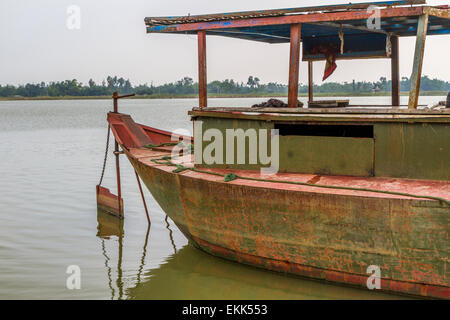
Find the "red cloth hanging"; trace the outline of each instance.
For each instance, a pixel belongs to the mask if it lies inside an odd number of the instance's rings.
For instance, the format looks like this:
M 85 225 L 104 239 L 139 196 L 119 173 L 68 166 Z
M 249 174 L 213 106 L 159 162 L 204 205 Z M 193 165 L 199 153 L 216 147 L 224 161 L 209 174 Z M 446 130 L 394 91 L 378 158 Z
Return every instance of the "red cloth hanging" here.
M 326 60 L 326 64 L 323 79 L 322 81 L 324 81 L 330 76 L 331 76 L 336 69 L 337 67 L 336 60 L 338 53 L 338 48 L 334 45 L 320 45 L 316 47 L 312 50 L 313 55 L 314 54 L 322 54 L 325 56 Z

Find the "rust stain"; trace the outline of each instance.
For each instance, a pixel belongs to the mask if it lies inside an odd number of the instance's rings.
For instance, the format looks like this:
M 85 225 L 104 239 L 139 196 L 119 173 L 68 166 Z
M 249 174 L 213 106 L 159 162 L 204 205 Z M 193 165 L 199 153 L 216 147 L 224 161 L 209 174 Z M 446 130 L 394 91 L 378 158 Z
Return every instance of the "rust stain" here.
M 316 184 L 321 178 L 321 176 L 319 175 L 314 176 L 312 179 L 311 179 L 307 181 L 307 183 L 314 184 Z

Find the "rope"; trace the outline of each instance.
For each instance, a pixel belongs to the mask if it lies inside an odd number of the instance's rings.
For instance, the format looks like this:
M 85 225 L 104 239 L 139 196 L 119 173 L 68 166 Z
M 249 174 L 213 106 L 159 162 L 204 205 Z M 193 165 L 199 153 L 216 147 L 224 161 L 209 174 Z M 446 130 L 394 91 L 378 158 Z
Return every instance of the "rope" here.
M 344 36 L 343 27 L 341 23 L 340 27 L 338 37 L 339 35 L 340 43 L 340 54 L 343 55 L 344 53 Z
M 108 154 L 109 149 L 110 131 L 110 126 L 108 123 L 108 129 L 107 136 L 106 147 L 104 159 L 102 171 L 99 183 L 98 185 L 100 186 L 102 183 L 104 176 L 106 165 Z
M 386 41 L 386 53 L 390 56 L 392 53 L 392 47 L 391 38 L 391 34 L 390 32 L 387 36 Z
M 149 144 L 145 145 L 146 148 L 151 149 L 159 147 L 174 146 L 178 145 L 180 143 L 178 142 L 176 143 L 164 143 L 156 145 L 153 144 Z
M 393 195 L 410 197 L 415 198 L 424 199 L 428 199 L 438 201 L 443 204 L 450 206 L 450 201 L 439 197 L 418 195 L 400 192 L 388 191 L 365 188 L 361 188 L 340 186 L 336 186 L 315 184 L 291 181 L 279 180 L 275 180 L 259 178 L 255 178 L 242 176 L 237 175 L 233 173 L 223 174 L 216 172 L 206 171 L 191 167 L 186 167 L 182 165 L 173 163 L 172 161 L 172 157 L 168 156 L 164 156 L 163 158 L 157 159 L 152 159 L 151 161 L 158 164 L 172 166 L 177 168 L 171 172 L 176 173 L 180 173 L 189 170 L 195 172 L 218 176 L 223 177 L 225 182 L 229 182 L 238 179 L 274 183 L 281 183 L 305 186 L 321 188 L 344 190 L 357 191 L 369 192 Z

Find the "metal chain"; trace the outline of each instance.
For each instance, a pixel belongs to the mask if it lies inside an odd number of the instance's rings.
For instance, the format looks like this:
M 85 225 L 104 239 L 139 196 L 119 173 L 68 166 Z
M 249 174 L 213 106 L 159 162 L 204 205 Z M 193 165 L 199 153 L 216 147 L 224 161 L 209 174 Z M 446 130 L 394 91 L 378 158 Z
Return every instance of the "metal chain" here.
M 100 186 L 102 183 L 104 176 L 106 165 L 109 149 L 110 131 L 110 126 L 108 123 L 108 130 L 107 137 L 106 148 L 105 153 L 103 166 L 101 175 L 100 180 L 98 185 Z

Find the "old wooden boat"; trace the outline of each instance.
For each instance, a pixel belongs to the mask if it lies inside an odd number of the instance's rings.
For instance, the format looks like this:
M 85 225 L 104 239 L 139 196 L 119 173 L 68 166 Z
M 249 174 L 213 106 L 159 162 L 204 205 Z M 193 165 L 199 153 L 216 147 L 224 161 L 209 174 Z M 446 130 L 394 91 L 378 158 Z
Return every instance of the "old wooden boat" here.
M 435 109 L 418 108 L 418 102 L 422 63 L 426 35 L 450 34 L 449 8 L 418 5 L 424 1 L 393 1 L 376 3 L 381 20 L 380 29 L 367 28 L 366 20 L 372 16 L 366 4 L 290 9 L 183 17 L 146 18 L 147 32 L 198 34 L 199 52 L 199 106 L 189 112 L 194 125 L 194 137 L 182 137 L 134 122 L 130 116 L 115 111 L 108 114 L 108 121 L 116 141 L 161 207 L 195 246 L 215 256 L 263 268 L 336 283 L 367 288 L 368 281 L 380 279 L 378 290 L 425 297 L 450 298 L 449 268 L 450 166 L 450 110 L 444 107 Z M 206 35 L 216 35 L 274 43 L 291 43 L 288 108 L 207 108 L 206 53 Z M 338 59 L 387 58 L 392 60 L 392 106 L 350 106 L 346 108 L 298 108 L 298 84 L 301 40 L 303 44 L 303 60 L 308 61 L 311 71 L 313 61 L 325 59 L 325 55 L 313 50 L 316 43 L 338 43 L 345 41 L 344 49 L 336 53 Z M 399 96 L 398 37 L 415 35 L 417 39 L 408 107 L 401 107 Z M 276 171 L 262 170 L 274 166 L 261 157 L 262 151 L 280 154 Z M 228 132 L 245 133 L 241 150 L 235 135 L 228 140 Z M 194 146 L 194 154 L 190 154 L 185 146 L 191 142 Z M 310 101 L 313 101 L 312 78 L 310 73 Z M 177 156 L 173 153 L 182 146 L 183 152 Z M 208 151 L 213 160 L 203 158 Z M 252 152 L 259 154 L 256 160 L 251 157 Z M 185 144 L 174 146 L 181 139 Z M 260 133 L 255 136 L 251 134 L 252 130 Z M 239 160 L 242 149 L 245 155 Z

